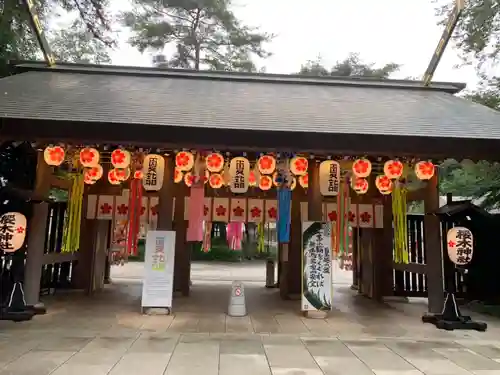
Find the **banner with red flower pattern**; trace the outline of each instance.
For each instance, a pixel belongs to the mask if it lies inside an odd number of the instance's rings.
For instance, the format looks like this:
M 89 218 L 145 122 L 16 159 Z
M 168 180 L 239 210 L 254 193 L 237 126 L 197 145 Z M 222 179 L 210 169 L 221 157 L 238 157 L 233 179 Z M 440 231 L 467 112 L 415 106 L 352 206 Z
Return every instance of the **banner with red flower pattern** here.
M 230 221 L 233 222 L 245 222 L 247 218 L 247 200 L 245 199 L 231 199 L 230 212 Z
M 114 196 L 106 195 L 100 195 L 98 199 L 97 208 L 97 213 L 96 218 L 102 220 L 111 220 L 113 219 L 114 209 Z
M 213 205 L 212 209 L 213 215 L 213 222 L 229 222 L 229 198 L 221 198 L 217 197 L 213 199 Z
M 152 230 L 156 230 L 158 221 L 159 197 L 150 197 L 149 204 L 149 229 Z
M 278 214 L 277 207 L 277 200 L 265 200 L 265 206 L 264 204 L 265 210 L 265 214 L 264 218 L 266 223 L 276 222 L 277 220 L 277 212 Z
M 262 223 L 264 219 L 264 201 L 259 199 L 249 199 L 248 202 L 248 208 L 247 221 L 253 223 Z

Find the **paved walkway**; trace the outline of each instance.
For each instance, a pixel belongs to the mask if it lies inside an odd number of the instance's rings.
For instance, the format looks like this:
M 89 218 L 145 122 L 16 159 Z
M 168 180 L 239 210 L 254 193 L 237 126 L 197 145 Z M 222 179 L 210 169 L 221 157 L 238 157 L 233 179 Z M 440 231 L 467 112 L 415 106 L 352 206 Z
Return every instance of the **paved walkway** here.
M 157 375 L 292 375 L 439 374 L 443 375 L 500 374 L 500 325 L 495 319 L 484 319 L 491 325 L 487 333 L 437 331 L 433 326 L 420 323 L 420 315 L 426 308 L 425 303 L 395 303 L 380 305 L 356 295 L 348 288 L 348 274 L 336 277 L 334 300 L 335 309 L 326 320 L 304 319 L 298 312 L 298 301 L 280 301 L 276 291 L 263 288 L 264 265 L 247 264 L 217 265 L 194 264 L 192 297 L 174 299 L 174 316 L 144 316 L 139 313 L 141 285 L 140 265 L 129 265 L 113 270 L 114 284 L 95 297 L 87 298 L 76 293 L 57 295 L 46 300 L 50 312 L 27 323 L 0 322 L 0 374 L 33 375 L 55 374 L 90 375 Z M 236 275 L 245 281 L 249 315 L 243 318 L 232 318 L 225 315 L 231 279 Z M 213 280 L 215 276 L 220 275 L 218 282 Z

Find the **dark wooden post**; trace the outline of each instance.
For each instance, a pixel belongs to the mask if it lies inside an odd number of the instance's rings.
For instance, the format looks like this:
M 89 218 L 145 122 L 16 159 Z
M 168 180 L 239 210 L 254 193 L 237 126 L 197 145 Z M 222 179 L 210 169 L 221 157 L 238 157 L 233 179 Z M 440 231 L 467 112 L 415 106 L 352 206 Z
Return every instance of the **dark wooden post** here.
M 301 209 L 300 205 L 302 192 L 296 188 L 292 193 L 291 217 L 290 240 L 288 262 L 288 268 L 289 272 L 288 277 L 288 292 L 291 298 L 294 299 L 300 298 L 302 284 L 302 237 L 301 214 Z
M 185 198 L 187 189 L 183 182 L 175 185 L 175 202 L 174 219 L 176 236 L 175 251 L 174 278 L 174 292 L 181 292 L 183 296 L 188 296 L 190 291 L 190 253 L 187 246 L 186 239 L 187 223 L 184 217 L 185 209 Z
M 441 244 L 441 231 L 439 218 L 431 213 L 439 208 L 438 169 L 432 179 L 428 181 L 424 194 L 424 208 L 425 212 L 424 223 L 424 248 L 426 259 L 426 267 L 428 294 L 428 307 L 429 313 L 440 313 L 443 307 L 444 301 L 443 264 Z
M 308 221 L 323 221 L 323 198 L 320 191 L 319 178 L 319 163 L 311 159 L 309 166 L 309 171 L 308 182 L 309 184 L 307 193 L 308 203 Z
M 38 204 L 34 204 L 32 216 L 28 224 L 27 255 L 25 267 L 24 289 L 26 304 L 36 306 L 38 311 L 42 312 L 46 311 L 39 300 L 40 288 L 40 284 L 43 264 L 44 248 L 48 210 L 48 203 L 44 202 Z M 43 152 L 39 151 L 37 159 L 36 182 L 35 181 L 34 196 L 48 197 L 53 169 L 44 162 Z
M 383 244 L 379 251 L 381 252 L 376 255 L 380 257 L 381 268 L 380 271 L 380 285 L 382 296 L 392 296 L 394 293 L 394 282 L 393 259 L 393 238 L 394 234 L 393 231 L 392 196 L 383 196 Z
M 162 186 L 159 192 L 158 217 L 157 230 L 169 231 L 173 230 L 173 209 L 174 183 L 175 163 L 173 155 L 164 156 L 165 164 L 165 168 L 163 182 Z

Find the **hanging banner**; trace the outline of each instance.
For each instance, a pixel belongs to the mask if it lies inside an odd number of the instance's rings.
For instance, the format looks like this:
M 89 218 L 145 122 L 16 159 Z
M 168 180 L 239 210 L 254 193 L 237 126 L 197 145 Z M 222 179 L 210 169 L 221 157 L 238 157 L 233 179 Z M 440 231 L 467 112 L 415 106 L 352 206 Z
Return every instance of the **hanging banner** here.
M 290 232 L 291 210 L 291 192 L 289 188 L 279 188 L 278 191 L 278 208 L 277 229 L 278 243 L 288 243 L 290 240 Z
M 339 194 L 340 174 L 340 165 L 337 161 L 327 160 L 321 163 L 319 169 L 319 179 L 320 191 L 323 196 L 335 196 Z
M 468 264 L 472 260 L 473 252 L 473 237 L 472 233 L 468 228 L 462 227 L 455 227 L 448 230 L 447 235 L 447 249 L 448 255 L 451 261 L 456 265 L 462 266 Z
M 332 281 L 331 232 L 329 223 L 317 222 L 304 222 L 302 232 L 302 262 L 303 266 L 302 289 L 302 311 L 330 311 L 332 302 Z
M 186 238 L 186 241 L 191 242 L 199 242 L 203 241 L 203 225 L 205 204 L 204 189 L 204 185 L 193 185 L 190 189 L 191 191 L 189 199 L 188 212 L 188 226 Z
M 0 249 L 7 253 L 17 251 L 23 246 L 26 235 L 27 223 L 27 219 L 23 214 L 16 212 L 8 212 L 0 216 Z
M 249 199 L 248 202 L 248 222 L 259 223 L 263 222 L 264 214 L 264 201 L 259 199 Z
M 247 200 L 245 199 L 241 199 L 233 198 L 230 202 L 231 208 L 230 217 L 230 221 L 233 222 L 245 222 L 247 217 Z
M 230 175 L 230 189 L 232 193 L 236 193 L 240 194 L 248 192 L 249 184 L 250 164 L 247 158 L 241 157 L 236 157 L 231 160 L 230 165 L 229 171 Z
M 173 278 L 175 250 L 175 231 L 148 231 L 146 238 L 145 253 L 145 260 L 144 264 L 145 268 L 142 292 L 142 300 L 141 304 L 142 308 L 172 308 Z
M 163 156 L 154 154 L 149 154 L 144 158 L 143 167 L 143 185 L 146 191 L 159 191 L 163 184 L 164 173 L 165 163 Z

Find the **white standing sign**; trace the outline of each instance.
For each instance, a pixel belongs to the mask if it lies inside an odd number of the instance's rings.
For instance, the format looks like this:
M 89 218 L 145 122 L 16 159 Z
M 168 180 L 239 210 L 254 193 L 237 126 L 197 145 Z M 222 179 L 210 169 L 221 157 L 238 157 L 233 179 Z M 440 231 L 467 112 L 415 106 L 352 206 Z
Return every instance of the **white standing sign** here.
M 319 169 L 319 179 L 320 191 L 323 196 L 335 196 L 339 194 L 340 176 L 340 165 L 337 161 L 327 160 L 321 163 Z
M 150 231 L 147 232 L 145 250 L 145 270 L 143 283 L 141 308 L 172 308 L 173 280 L 175 249 L 175 231 Z

